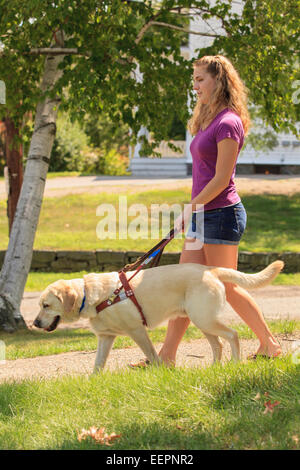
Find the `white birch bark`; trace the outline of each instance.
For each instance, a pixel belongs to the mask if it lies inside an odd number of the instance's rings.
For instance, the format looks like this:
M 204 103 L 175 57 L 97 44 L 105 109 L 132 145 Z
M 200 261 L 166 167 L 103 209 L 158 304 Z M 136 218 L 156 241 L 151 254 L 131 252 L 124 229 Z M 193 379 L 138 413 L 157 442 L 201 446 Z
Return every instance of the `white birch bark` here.
M 11 232 L 9 243 L 0 276 L 0 330 L 12 332 L 18 328 L 26 326 L 20 311 L 20 307 L 28 274 L 31 266 L 33 246 L 39 218 L 50 157 L 56 131 L 57 112 L 60 101 L 59 97 L 53 98 L 46 97 L 44 101 L 37 105 L 34 130 L 31 141 L 23 183 Z M 48 56 L 45 60 L 45 66 L 41 86 L 42 91 L 50 90 L 61 76 L 63 72 L 58 67 L 65 55 Z M 62 33 L 60 40 L 63 40 Z

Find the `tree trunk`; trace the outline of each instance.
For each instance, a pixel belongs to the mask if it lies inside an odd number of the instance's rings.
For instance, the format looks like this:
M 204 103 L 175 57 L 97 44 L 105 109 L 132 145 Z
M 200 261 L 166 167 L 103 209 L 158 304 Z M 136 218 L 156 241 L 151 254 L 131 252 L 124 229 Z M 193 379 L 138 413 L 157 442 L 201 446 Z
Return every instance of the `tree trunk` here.
M 15 127 L 14 122 L 9 117 L 5 117 L 5 123 L 6 131 L 5 142 L 6 152 L 5 150 L 8 172 L 9 190 L 7 207 L 8 211 L 9 227 L 9 235 L 11 230 L 21 189 L 23 180 L 22 151 L 22 145 L 14 140 L 19 134 L 19 129 Z
M 34 240 L 37 228 L 51 152 L 56 131 L 56 123 L 58 108 L 60 101 L 58 97 L 52 98 L 46 97 L 44 101 L 37 105 L 34 130 L 30 145 L 23 183 L 11 232 L 9 243 L 0 276 L 0 330 L 12 332 L 19 328 L 26 327 L 25 322 L 20 312 L 20 307 L 27 278 L 31 265 Z M 46 56 L 45 67 L 41 87 L 42 91 L 51 90 L 63 73 L 58 67 L 65 55 Z M 61 45 L 63 42 L 63 37 L 61 32 Z

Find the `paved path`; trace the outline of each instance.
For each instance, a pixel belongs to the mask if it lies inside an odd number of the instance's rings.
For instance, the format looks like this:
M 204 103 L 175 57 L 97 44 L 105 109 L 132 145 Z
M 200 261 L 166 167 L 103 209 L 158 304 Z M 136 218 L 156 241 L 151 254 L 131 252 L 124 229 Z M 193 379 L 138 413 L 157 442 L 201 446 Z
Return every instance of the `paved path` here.
M 176 189 L 186 187 L 191 188 L 192 178 L 188 176 L 179 178 L 169 177 L 171 178 L 144 177 L 124 176 L 120 177 L 116 176 L 100 176 L 59 177 L 47 179 L 45 189 L 45 197 L 57 197 L 69 194 L 78 194 L 85 193 L 94 194 L 104 192 L 112 192 L 116 193 L 125 192 L 133 192 L 152 189 Z M 271 193 L 292 194 L 296 192 L 300 192 L 300 175 L 237 175 L 235 180 L 238 191 L 246 191 L 249 193 Z M 0 180 L 0 201 L 7 198 L 4 180 Z
M 79 351 L 55 355 L 41 356 L 32 358 L 12 360 L 0 365 L 0 383 L 13 380 L 18 381 L 26 379 L 45 379 L 56 378 L 68 375 L 76 375 L 78 374 L 88 376 L 92 373 L 96 354 L 96 351 Z M 199 339 L 188 342 L 181 342 L 178 349 L 176 360 L 176 367 L 208 367 L 212 362 L 212 352 L 207 339 Z M 116 371 L 130 371 L 130 373 L 137 373 L 128 367 L 129 364 L 138 362 L 144 356 L 140 349 L 136 347 L 130 347 L 125 349 L 113 349 L 110 354 L 106 363 L 105 370 Z M 299 348 L 300 341 L 300 334 L 294 334 L 296 335 L 276 336 L 280 342 L 283 354 L 287 354 L 292 353 Z M 240 340 L 241 354 L 242 361 L 246 360 L 247 356 L 255 352 L 258 347 L 258 340 Z M 226 363 L 231 357 L 229 343 L 224 341 L 224 345 L 222 363 Z M 154 345 L 158 353 L 161 347 L 161 343 Z

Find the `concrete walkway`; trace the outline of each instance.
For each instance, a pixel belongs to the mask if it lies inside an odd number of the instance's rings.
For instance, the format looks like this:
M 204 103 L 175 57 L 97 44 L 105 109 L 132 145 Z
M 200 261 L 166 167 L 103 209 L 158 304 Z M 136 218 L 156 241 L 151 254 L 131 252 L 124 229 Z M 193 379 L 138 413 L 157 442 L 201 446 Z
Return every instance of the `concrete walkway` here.
M 192 178 L 189 176 L 178 178 L 171 177 L 169 178 L 122 176 L 109 176 L 99 175 L 94 176 L 60 177 L 47 179 L 45 189 L 45 197 L 58 197 L 67 194 L 78 194 L 85 193 L 94 194 L 104 192 L 112 192 L 116 193 L 128 191 L 128 192 L 152 189 L 177 189 L 185 187 L 191 188 L 192 182 Z M 266 175 L 258 174 L 256 175 L 237 175 L 235 180 L 238 191 L 269 193 L 292 194 L 300 190 L 300 175 Z M 5 180 L 0 180 L 0 201 L 7 198 L 5 186 Z

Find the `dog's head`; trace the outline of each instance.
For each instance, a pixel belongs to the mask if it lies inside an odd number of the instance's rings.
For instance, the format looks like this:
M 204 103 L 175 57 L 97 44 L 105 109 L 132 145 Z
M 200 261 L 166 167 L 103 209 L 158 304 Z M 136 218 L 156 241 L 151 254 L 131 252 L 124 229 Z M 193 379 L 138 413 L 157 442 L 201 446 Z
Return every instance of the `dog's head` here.
M 47 287 L 42 293 L 39 301 L 40 311 L 33 324 L 36 328 L 41 328 L 49 332 L 55 330 L 61 320 L 65 322 L 71 322 L 79 318 L 79 310 L 77 307 L 79 295 L 72 285 L 71 281 L 60 280 L 55 282 Z

